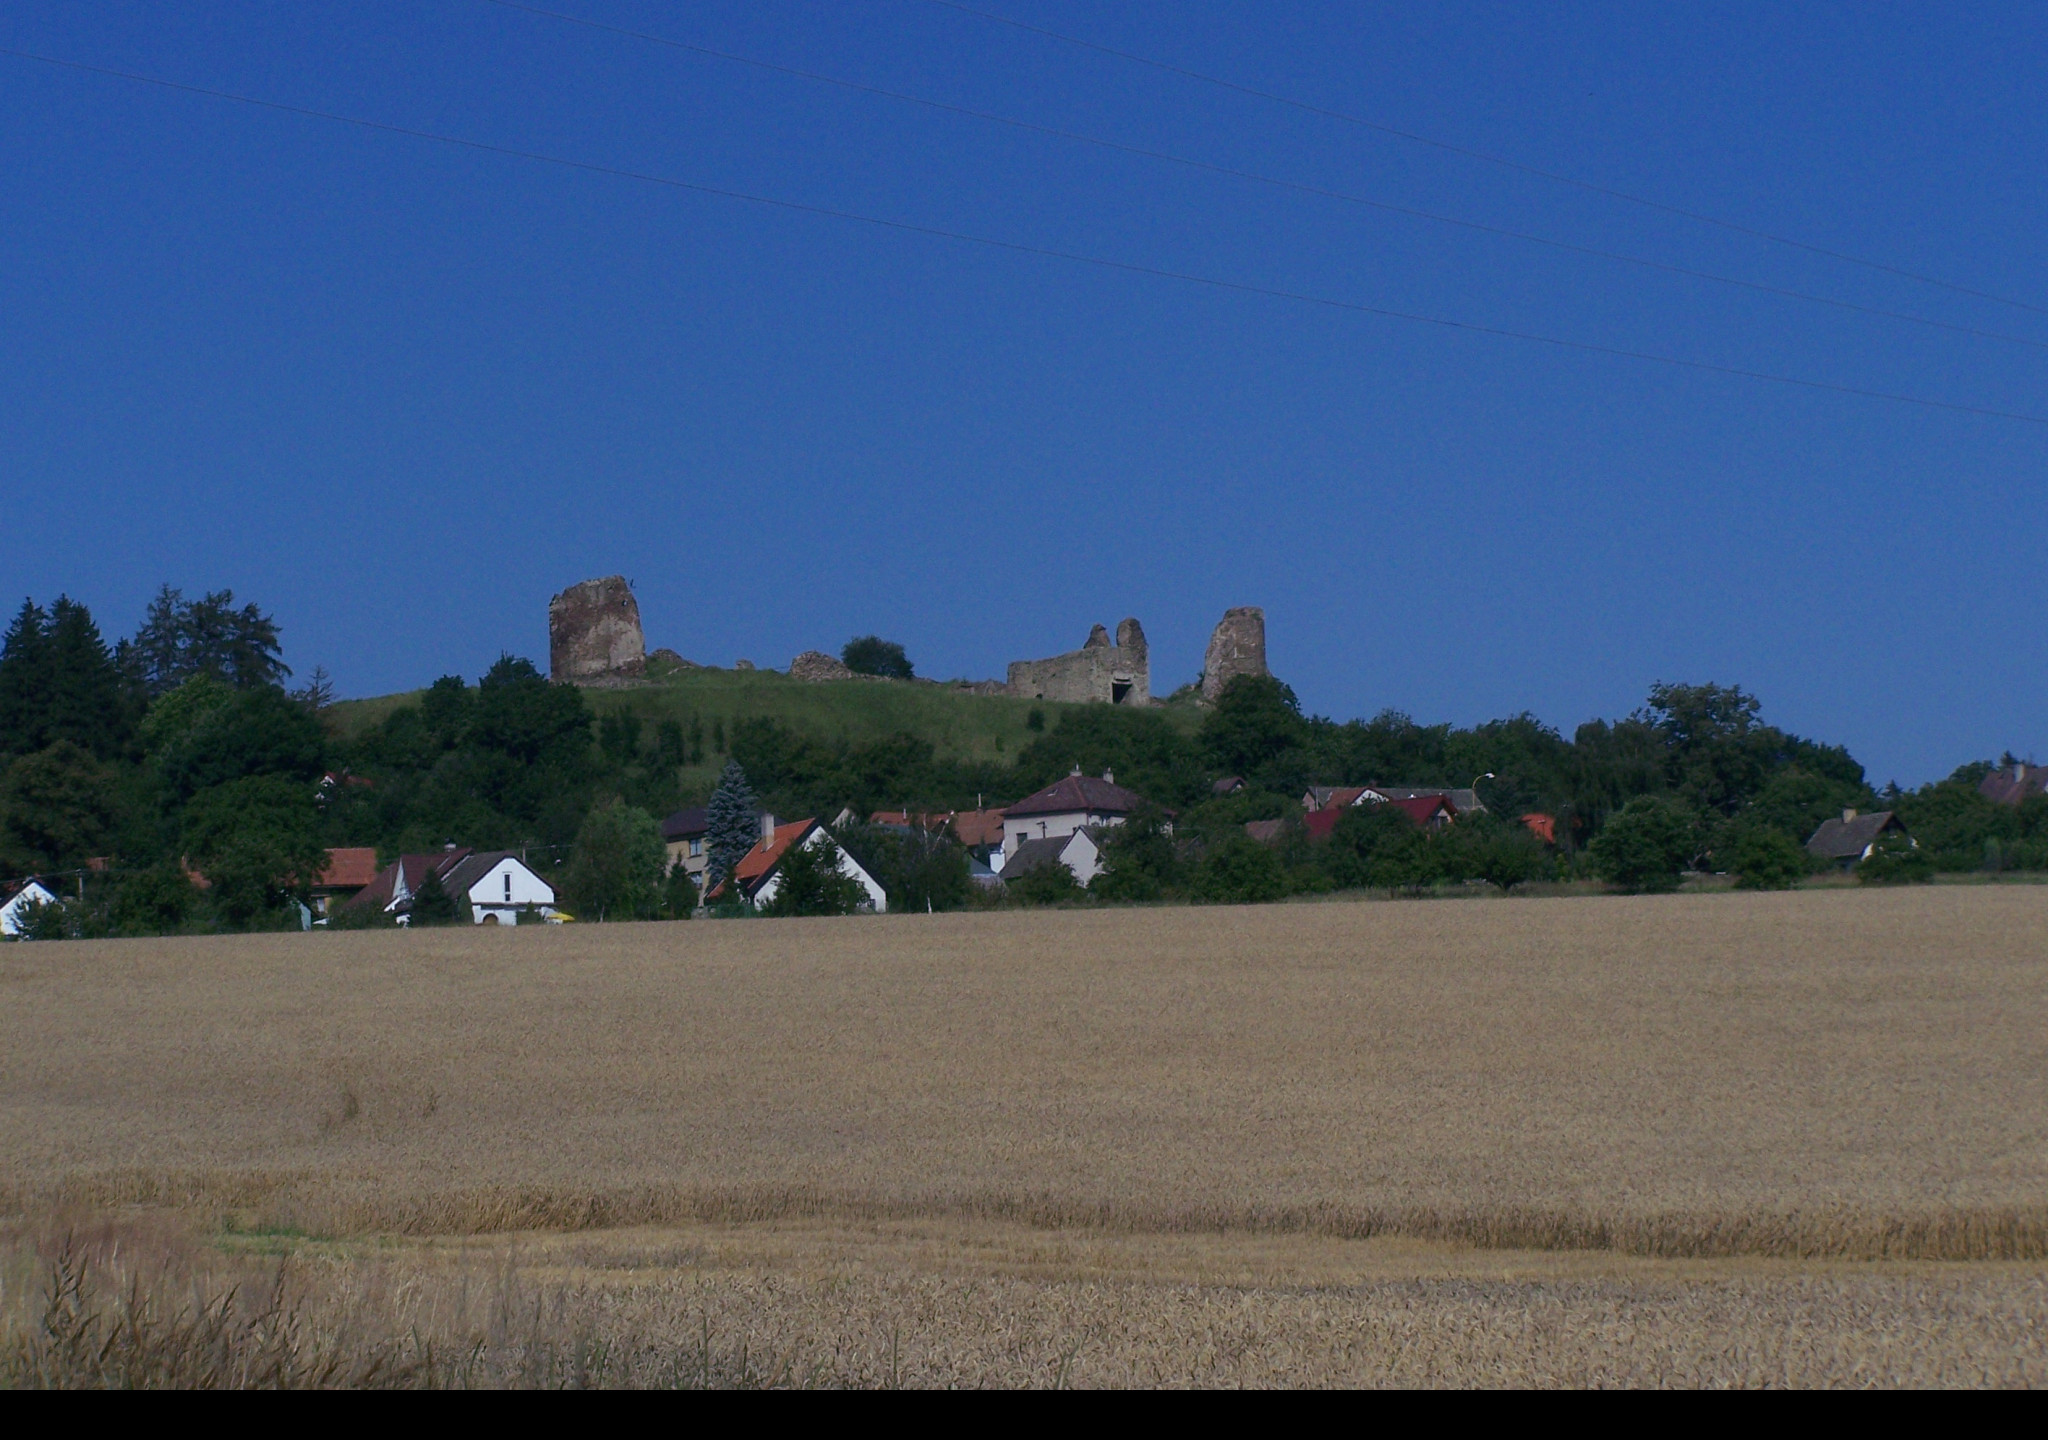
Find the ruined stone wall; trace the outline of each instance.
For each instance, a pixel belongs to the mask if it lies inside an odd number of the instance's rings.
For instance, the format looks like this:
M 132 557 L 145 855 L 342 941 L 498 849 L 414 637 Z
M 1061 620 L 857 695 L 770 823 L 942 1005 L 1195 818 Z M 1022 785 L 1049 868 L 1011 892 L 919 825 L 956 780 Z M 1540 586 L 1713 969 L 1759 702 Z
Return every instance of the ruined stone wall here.
M 587 685 L 601 685 L 640 677 L 646 668 L 645 646 L 638 607 L 627 581 L 619 575 L 574 584 L 549 601 L 550 672 L 552 680 Z
M 1238 675 L 1269 675 L 1266 660 L 1265 622 L 1262 607 L 1239 607 L 1227 610 L 1212 634 L 1205 656 L 1202 685 L 1203 697 L 1213 703 L 1229 680 Z
M 1119 624 L 1114 645 L 1103 625 L 1095 625 L 1087 643 L 1080 650 L 1042 660 L 1011 662 L 1008 671 L 1008 693 L 1015 697 L 1070 703 L 1114 703 L 1140 705 L 1150 704 L 1149 651 L 1139 621 L 1129 617 Z

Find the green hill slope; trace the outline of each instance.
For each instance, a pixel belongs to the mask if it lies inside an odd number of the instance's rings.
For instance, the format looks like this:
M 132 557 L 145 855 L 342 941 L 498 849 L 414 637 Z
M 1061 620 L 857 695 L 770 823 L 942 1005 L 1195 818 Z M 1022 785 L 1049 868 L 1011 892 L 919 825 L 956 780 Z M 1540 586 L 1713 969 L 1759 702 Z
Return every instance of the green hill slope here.
M 864 680 L 802 682 L 774 670 L 743 671 L 705 668 L 691 670 L 628 688 L 586 690 L 586 700 L 598 717 L 623 712 L 638 716 L 649 733 L 665 721 L 675 720 L 688 733 L 695 722 L 705 737 L 703 764 L 686 767 L 679 778 L 686 792 L 708 788 L 721 761 L 709 739 L 716 728 L 729 735 L 736 722 L 758 718 L 775 720 L 810 738 L 859 744 L 907 733 L 933 744 L 938 759 L 1008 765 L 1036 733 L 1030 726 L 1032 711 L 1041 712 L 1043 726 L 1050 729 L 1069 705 L 966 693 L 942 684 Z M 397 707 L 418 701 L 420 691 L 336 703 L 329 718 L 343 736 L 352 737 L 379 724 Z M 1190 733 L 1198 725 L 1200 712 L 1191 705 L 1173 704 L 1158 710 Z

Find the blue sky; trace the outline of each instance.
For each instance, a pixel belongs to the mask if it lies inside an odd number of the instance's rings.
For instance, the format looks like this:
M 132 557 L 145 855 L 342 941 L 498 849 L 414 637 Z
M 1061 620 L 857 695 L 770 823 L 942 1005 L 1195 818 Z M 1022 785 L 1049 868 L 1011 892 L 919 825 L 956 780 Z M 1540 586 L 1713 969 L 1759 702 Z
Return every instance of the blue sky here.
M 111 633 L 131 629 L 157 584 L 232 589 L 278 614 L 295 667 L 325 664 L 348 695 L 479 673 L 503 649 L 544 658 L 546 598 L 575 579 L 618 571 L 634 579 L 651 646 L 772 665 L 870 630 L 905 642 L 923 674 L 987 676 L 1137 614 L 1152 638 L 1157 690 L 1191 677 L 1226 605 L 1266 607 L 1273 665 L 1314 712 L 1470 722 L 1526 709 L 1561 727 L 1632 709 L 1656 679 L 1741 682 L 1778 724 L 1850 746 L 1877 779 L 1916 783 L 2007 748 L 2047 756 L 2042 477 L 2048 427 L 1762 383 L 1121 273 L 504 158 L 0 56 L 0 477 L 11 517 L 0 591 L 85 599 Z M 2003 410 L 2048 414 L 2048 314 L 1908 281 L 1169 75 L 919 0 L 559 0 L 578 16 L 1382 201 L 2036 341 L 1982 339 L 1490 237 L 831 88 L 470 0 L 235 0 L 187 5 L 17 0 L 0 13 L 0 46 L 830 208 L 1373 306 Z M 984 0 L 1007 15 L 1443 140 L 2019 301 L 2048 307 L 2038 256 L 2048 217 L 2048 11 L 2021 5 L 1392 6 Z

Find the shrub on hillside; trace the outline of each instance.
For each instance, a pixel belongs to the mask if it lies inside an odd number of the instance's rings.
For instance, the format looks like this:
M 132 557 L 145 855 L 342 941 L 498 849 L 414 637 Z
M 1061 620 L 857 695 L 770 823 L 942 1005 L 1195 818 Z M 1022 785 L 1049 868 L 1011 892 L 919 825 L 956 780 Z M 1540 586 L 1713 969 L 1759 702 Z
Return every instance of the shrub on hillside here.
M 842 648 L 841 661 L 853 673 L 903 680 L 914 679 L 914 669 L 903 646 L 874 635 L 866 635 L 851 640 Z

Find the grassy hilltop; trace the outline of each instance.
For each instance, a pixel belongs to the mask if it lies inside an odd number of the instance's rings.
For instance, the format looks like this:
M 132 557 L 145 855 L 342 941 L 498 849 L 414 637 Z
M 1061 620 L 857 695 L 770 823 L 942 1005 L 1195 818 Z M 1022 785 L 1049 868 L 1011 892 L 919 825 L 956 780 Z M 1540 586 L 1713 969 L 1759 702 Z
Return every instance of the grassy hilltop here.
M 938 760 L 1008 764 L 1037 733 L 1031 727 L 1032 711 L 1041 712 L 1043 728 L 1050 729 L 1071 705 L 970 694 L 943 684 L 865 680 L 803 682 L 776 671 L 703 668 L 672 673 L 629 688 L 585 690 L 586 699 L 597 717 L 623 712 L 639 716 L 648 732 L 671 719 L 687 730 L 697 721 L 706 737 L 704 763 L 686 767 L 681 778 L 685 789 L 708 789 L 723 761 L 708 741 L 715 725 L 729 733 L 736 722 L 757 718 L 775 720 L 808 737 L 859 745 L 907 733 L 933 744 Z M 423 692 L 416 691 L 336 703 L 329 714 L 343 736 L 351 739 L 377 725 L 400 706 L 417 702 Z M 1157 710 L 1191 734 L 1202 713 L 1191 704 L 1174 704 Z

